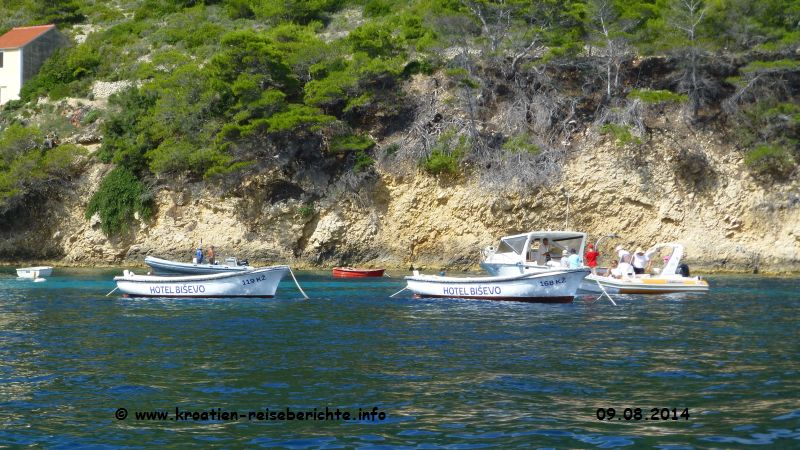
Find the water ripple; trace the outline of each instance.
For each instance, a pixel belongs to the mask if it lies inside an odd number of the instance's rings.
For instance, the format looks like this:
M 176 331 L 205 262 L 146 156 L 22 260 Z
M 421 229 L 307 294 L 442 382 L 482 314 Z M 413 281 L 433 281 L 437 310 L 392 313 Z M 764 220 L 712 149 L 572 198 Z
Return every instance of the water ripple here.
M 388 299 L 403 285 L 401 280 L 340 281 L 323 274 L 302 273 L 300 281 L 313 300 L 301 300 L 290 282 L 281 284 L 277 300 L 134 300 L 104 297 L 114 287 L 107 272 L 82 272 L 34 284 L 0 277 L 0 442 L 12 446 L 119 448 L 209 446 L 213 447 L 314 448 L 595 448 L 648 447 L 671 449 L 740 446 L 793 447 L 800 439 L 799 379 L 794 343 L 800 302 L 795 279 L 715 277 L 710 296 L 672 296 L 662 299 L 620 295 L 617 307 L 586 297 L 566 306 L 455 300 Z M 387 414 L 386 420 L 157 422 L 134 419 L 134 411 L 174 411 L 176 407 L 188 410 L 274 411 L 340 408 L 354 412 L 378 409 Z M 689 420 L 651 420 L 653 409 L 688 410 Z M 612 408 L 617 412 L 614 420 L 598 420 L 596 412 Z M 114 417 L 116 409 L 125 407 L 131 414 L 123 421 Z M 641 410 L 642 420 L 625 419 L 626 411 Z

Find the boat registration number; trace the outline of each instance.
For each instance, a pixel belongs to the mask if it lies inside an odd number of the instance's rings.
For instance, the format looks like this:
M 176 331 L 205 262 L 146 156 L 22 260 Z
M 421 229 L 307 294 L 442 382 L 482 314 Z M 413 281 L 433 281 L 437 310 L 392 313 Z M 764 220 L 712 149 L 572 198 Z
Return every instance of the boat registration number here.
M 266 275 L 260 275 L 260 276 L 253 278 L 242 280 L 242 284 L 244 285 L 248 285 L 252 284 L 266 280 Z
M 563 278 L 553 280 L 549 280 L 539 281 L 540 285 L 540 286 L 545 287 L 553 286 L 561 284 L 564 284 L 566 281 L 566 277 L 561 277 Z

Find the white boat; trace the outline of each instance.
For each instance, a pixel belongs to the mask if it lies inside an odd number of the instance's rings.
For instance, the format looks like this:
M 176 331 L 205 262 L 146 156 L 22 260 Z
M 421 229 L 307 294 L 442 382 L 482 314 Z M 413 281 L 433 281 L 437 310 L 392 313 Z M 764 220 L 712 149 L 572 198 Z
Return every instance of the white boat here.
M 566 257 L 567 249 L 574 249 L 581 255 L 586 238 L 586 233 L 558 231 L 536 231 L 502 237 L 497 248 L 491 247 L 483 250 L 484 259 L 479 265 L 491 275 L 483 277 L 452 277 L 416 274 L 406 277 L 408 290 L 412 291 L 417 297 L 440 297 L 561 303 L 572 302 L 582 280 L 591 272 L 587 267 L 568 268 L 561 264 L 561 259 Z
M 145 263 L 152 268 L 154 273 L 158 275 L 194 275 L 243 272 L 255 269 L 248 265 L 246 261 L 240 261 L 234 257 L 227 257 L 224 264 L 188 263 L 168 260 L 150 256 L 145 257 Z
M 280 281 L 290 270 L 289 266 L 281 265 L 242 271 L 204 275 L 176 276 L 137 275 L 127 270 L 122 275 L 114 278 L 118 289 L 127 297 L 179 297 L 183 298 L 250 297 L 257 297 L 270 298 L 274 296 Z
M 572 302 L 581 282 L 590 272 L 589 268 L 548 270 L 537 273 L 529 273 L 507 276 L 467 277 L 453 277 L 433 275 L 421 275 L 416 273 L 411 276 L 406 276 L 407 285 L 406 289 L 412 291 L 416 297 L 454 298 L 522 301 L 546 303 L 567 303 Z
M 583 255 L 584 246 L 587 237 L 586 233 L 567 231 L 535 231 L 526 233 L 501 237 L 498 247 L 488 247 L 483 250 L 484 259 L 479 265 L 491 275 L 500 276 L 518 275 L 528 273 L 538 273 L 556 268 L 561 269 L 565 267 L 561 260 L 565 256 L 567 249 L 575 249 L 577 255 Z
M 599 293 L 604 289 L 607 293 L 628 294 L 660 294 L 688 292 L 693 293 L 703 293 L 708 292 L 709 288 L 708 282 L 702 278 L 689 276 L 688 266 L 679 264 L 685 251 L 683 245 L 676 243 L 660 243 L 647 250 L 645 254 L 656 255 L 660 251 L 666 249 L 670 252 L 663 268 L 655 268 L 651 274 L 625 275 L 620 278 L 610 277 L 606 269 L 598 269 L 598 274 L 589 274 L 581 285 L 581 290 Z
M 16 269 L 17 275 L 18 277 L 23 278 L 36 279 L 42 277 L 49 277 L 52 273 L 54 267 L 48 266 L 40 266 L 34 267 L 20 268 Z

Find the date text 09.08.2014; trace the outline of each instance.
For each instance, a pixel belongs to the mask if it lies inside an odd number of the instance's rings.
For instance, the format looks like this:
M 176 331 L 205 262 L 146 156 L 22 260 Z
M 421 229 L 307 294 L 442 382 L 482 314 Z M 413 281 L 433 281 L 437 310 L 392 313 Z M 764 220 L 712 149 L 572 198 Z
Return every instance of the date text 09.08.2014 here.
M 596 416 L 598 420 L 624 420 L 628 421 L 632 420 L 636 421 L 645 420 L 659 421 L 670 420 L 689 420 L 690 415 L 688 408 L 650 408 L 649 413 L 644 413 L 641 408 L 624 408 L 618 416 L 616 408 L 598 408 L 596 411 Z

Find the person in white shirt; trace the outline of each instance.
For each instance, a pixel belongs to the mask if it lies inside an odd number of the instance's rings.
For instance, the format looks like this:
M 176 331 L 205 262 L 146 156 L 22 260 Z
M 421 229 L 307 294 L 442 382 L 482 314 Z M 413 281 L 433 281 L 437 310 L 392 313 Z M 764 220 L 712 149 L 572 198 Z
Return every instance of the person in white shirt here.
M 569 259 L 569 253 L 566 251 L 564 251 L 561 256 L 560 261 L 560 266 L 564 268 L 568 268 L 569 266 L 568 257 Z
M 645 268 L 647 267 L 650 260 L 650 256 L 646 254 L 644 250 L 640 247 L 638 247 L 635 252 L 632 258 L 632 265 L 634 270 L 636 274 L 645 274 Z
M 630 255 L 630 254 L 627 250 L 626 251 L 622 245 L 617 245 L 616 250 L 618 254 L 618 258 L 620 262 L 624 262 L 626 258 L 625 257 Z
M 606 273 L 605 272 L 605 276 L 610 277 L 617 278 L 621 278 L 622 274 L 618 266 L 618 261 L 616 260 L 612 260 L 610 265 Z
M 627 259 L 619 263 L 616 270 L 618 275 L 617 278 L 621 278 L 634 277 L 635 275 L 634 268 L 629 262 L 628 264 Z

